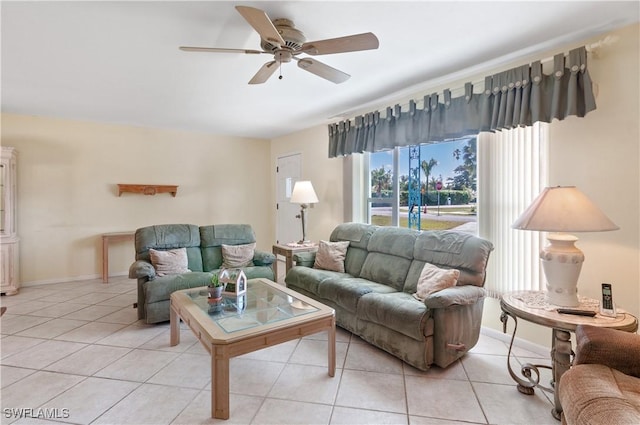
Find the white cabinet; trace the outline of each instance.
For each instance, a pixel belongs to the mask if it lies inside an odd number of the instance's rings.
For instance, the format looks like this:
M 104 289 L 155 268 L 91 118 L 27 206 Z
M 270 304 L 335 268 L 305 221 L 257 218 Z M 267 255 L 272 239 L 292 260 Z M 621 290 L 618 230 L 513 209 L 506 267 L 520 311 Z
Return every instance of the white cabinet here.
M 17 209 L 16 200 L 16 184 L 17 176 L 16 172 L 17 162 L 17 153 L 13 147 L 3 147 L 1 149 L 0 176 L 0 243 L 1 253 L 0 257 L 1 263 L 0 286 L 0 293 L 8 295 L 13 295 L 18 292 L 19 284 L 19 239 L 17 235 L 16 214 Z

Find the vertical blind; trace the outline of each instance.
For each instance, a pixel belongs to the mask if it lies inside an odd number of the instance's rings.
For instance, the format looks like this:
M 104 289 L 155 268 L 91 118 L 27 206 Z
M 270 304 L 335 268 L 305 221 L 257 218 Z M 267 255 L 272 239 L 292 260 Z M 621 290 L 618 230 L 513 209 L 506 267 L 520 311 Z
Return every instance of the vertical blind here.
M 488 266 L 485 288 L 488 296 L 497 297 L 506 291 L 521 290 L 541 290 L 544 286 L 539 258 L 539 253 L 544 240 L 542 232 L 534 232 L 511 229 L 511 225 L 548 183 L 547 160 L 548 124 L 538 122 L 531 126 L 492 133 L 481 133 L 478 138 L 478 190 L 479 194 L 478 223 L 479 236 L 493 241 L 495 248 Z

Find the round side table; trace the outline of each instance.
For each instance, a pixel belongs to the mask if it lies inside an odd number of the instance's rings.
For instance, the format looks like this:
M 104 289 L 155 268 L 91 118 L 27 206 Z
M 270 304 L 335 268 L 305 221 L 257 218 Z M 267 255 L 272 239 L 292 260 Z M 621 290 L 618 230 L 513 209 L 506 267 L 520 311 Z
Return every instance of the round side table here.
M 638 321 L 636 317 L 619 309 L 615 317 L 608 317 L 597 314 L 593 317 L 565 314 L 561 314 L 556 311 L 559 307 L 548 303 L 545 298 L 545 291 L 516 291 L 501 295 L 500 304 L 502 311 L 500 319 L 503 324 L 503 332 L 506 333 L 507 321 L 510 316 L 514 321 L 514 328 L 509 347 L 507 363 L 509 374 L 517 383 L 517 387 L 520 392 L 526 394 L 533 395 L 535 386 L 554 393 L 554 407 L 551 412 L 554 417 L 559 420 L 562 410 L 557 392 L 552 388 L 560 381 L 561 375 L 570 368 L 571 364 L 572 349 L 570 332 L 575 331 L 577 325 L 582 324 L 616 329 L 631 332 L 635 332 L 638 328 Z M 522 377 L 518 376 L 511 367 L 510 359 L 513 343 L 517 329 L 518 318 L 552 329 L 551 366 L 545 365 L 524 364 L 521 369 Z M 580 305 L 574 309 L 599 311 L 599 301 L 580 297 Z M 550 389 L 541 385 L 539 368 L 551 369 L 553 378 Z

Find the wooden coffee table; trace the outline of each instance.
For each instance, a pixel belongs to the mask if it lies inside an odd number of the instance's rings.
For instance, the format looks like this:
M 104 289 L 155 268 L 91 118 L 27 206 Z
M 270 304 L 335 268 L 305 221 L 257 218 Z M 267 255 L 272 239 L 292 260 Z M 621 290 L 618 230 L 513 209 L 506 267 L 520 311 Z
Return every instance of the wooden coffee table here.
M 170 295 L 170 346 L 178 345 L 180 338 L 180 319 L 189 325 L 196 336 L 211 355 L 211 374 L 212 396 L 211 404 L 212 418 L 229 419 L 229 362 L 230 358 L 312 334 L 323 331 L 328 331 L 328 373 L 332 378 L 335 374 L 335 313 L 333 309 L 274 282 L 266 279 L 254 279 L 248 281 L 247 293 L 239 297 L 223 297 L 222 301 L 209 302 L 206 287 L 176 291 Z

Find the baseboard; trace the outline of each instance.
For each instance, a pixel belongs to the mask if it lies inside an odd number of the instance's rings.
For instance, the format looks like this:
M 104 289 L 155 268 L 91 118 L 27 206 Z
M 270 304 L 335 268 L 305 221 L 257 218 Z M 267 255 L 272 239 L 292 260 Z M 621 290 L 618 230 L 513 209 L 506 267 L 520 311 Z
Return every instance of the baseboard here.
M 542 356 L 549 356 L 549 348 L 538 344 L 533 343 L 527 340 L 517 337 L 514 340 L 514 345 L 518 345 L 517 346 Z M 481 329 L 481 333 L 492 338 L 497 339 L 509 344 L 511 340 L 511 335 L 506 333 L 500 332 L 494 329 L 482 326 Z
M 23 282 L 20 283 L 20 287 L 26 287 L 46 285 L 69 282 L 100 279 L 102 281 L 102 274 L 93 274 L 91 275 L 86 275 L 71 277 L 60 278 L 40 280 L 37 281 Z M 128 272 L 118 272 L 114 273 L 110 273 L 109 276 L 110 277 L 128 276 Z

